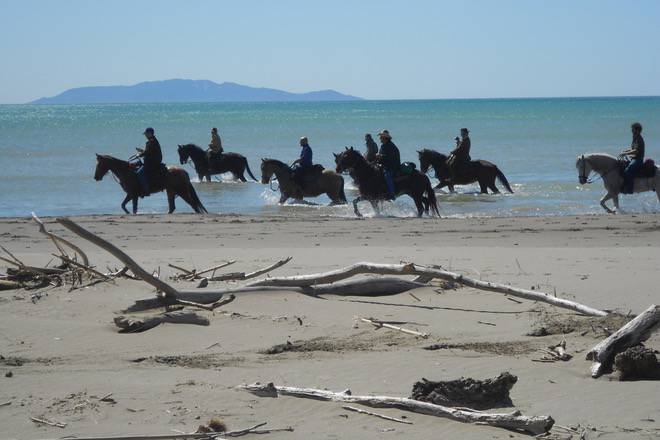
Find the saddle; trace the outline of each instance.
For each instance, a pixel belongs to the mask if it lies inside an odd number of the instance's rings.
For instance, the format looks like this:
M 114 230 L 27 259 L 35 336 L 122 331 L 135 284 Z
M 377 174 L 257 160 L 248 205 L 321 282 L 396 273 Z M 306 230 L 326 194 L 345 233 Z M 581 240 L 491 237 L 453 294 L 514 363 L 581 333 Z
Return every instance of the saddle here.
M 634 177 L 637 178 L 650 178 L 655 177 L 657 170 L 654 160 L 648 157 L 643 163 L 642 167 L 638 170 Z M 618 169 L 621 176 L 622 176 L 626 168 L 630 163 L 630 160 L 626 159 L 619 159 L 618 164 Z
M 165 164 L 161 163 L 158 169 L 151 171 L 147 176 L 147 182 L 149 191 L 149 195 L 150 194 L 164 190 L 166 185 L 166 181 L 168 170 L 167 166 Z
M 400 173 L 408 176 L 414 174 L 416 170 L 416 164 L 412 162 L 403 162 L 400 167 Z

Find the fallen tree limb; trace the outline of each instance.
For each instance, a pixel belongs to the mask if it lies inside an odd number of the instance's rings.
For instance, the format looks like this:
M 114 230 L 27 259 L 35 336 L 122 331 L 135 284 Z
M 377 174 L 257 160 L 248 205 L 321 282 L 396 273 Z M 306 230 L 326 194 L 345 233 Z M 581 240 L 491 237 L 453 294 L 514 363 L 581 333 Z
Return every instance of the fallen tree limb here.
M 252 286 L 295 286 L 300 287 L 331 283 L 361 274 L 400 275 L 411 275 L 432 277 L 451 281 L 481 290 L 503 293 L 508 295 L 547 303 L 555 306 L 573 310 L 586 315 L 599 316 L 606 316 L 608 312 L 594 308 L 538 291 L 529 290 L 492 282 L 483 281 L 434 267 L 418 265 L 412 263 L 398 264 L 357 263 L 341 269 L 321 273 L 305 275 L 263 279 L 247 285 Z
M 389 416 L 376 413 L 358 408 L 347 405 L 341 407 L 346 410 L 353 411 L 359 413 L 374 416 L 383 419 L 400 423 L 407 424 L 413 424 L 411 421 L 405 420 Z
M 145 270 L 129 256 L 118 248 L 107 241 L 90 232 L 67 218 L 57 218 L 57 222 L 82 238 L 89 241 L 107 251 L 121 261 L 130 269 L 132 273 L 140 278 L 144 281 L 153 286 L 162 293 L 165 298 L 177 298 L 178 291 L 174 288 L 160 279 L 153 276 Z
M 424 338 L 426 338 L 430 335 L 427 333 L 423 333 L 416 331 L 389 324 L 373 318 L 359 318 L 360 321 L 368 323 L 373 325 L 378 328 L 386 328 L 398 331 L 404 333 Z
M 258 277 L 259 276 L 272 271 L 286 264 L 291 261 L 292 257 L 288 257 L 286 258 L 266 267 L 256 271 L 245 273 L 247 272 L 236 272 L 221 274 L 216 276 L 208 277 L 207 280 L 216 282 L 219 281 L 238 281 L 245 280 Z
M 40 418 L 30 417 L 30 420 L 36 423 L 43 424 L 60 428 L 64 428 L 68 425 L 66 423 L 62 422 L 53 421 L 45 419 Z
M 119 333 L 134 333 L 143 332 L 155 327 L 163 323 L 182 324 L 190 324 L 206 326 L 210 325 L 209 319 L 193 312 L 185 311 L 169 312 L 163 314 L 140 317 L 136 317 L 118 316 L 114 318 L 115 325 L 120 328 Z
M 45 225 L 33 211 L 32 216 L 33 220 L 38 224 L 40 232 L 50 238 L 63 256 L 67 256 L 63 249 L 60 245 L 60 243 L 70 248 L 81 257 L 85 266 L 89 266 L 89 261 L 87 256 L 79 247 L 65 239 L 55 234 L 50 232 L 46 229 Z
M 547 432 L 555 422 L 550 416 L 523 416 L 518 410 L 508 413 L 487 413 L 448 407 L 401 397 L 377 396 L 351 396 L 350 390 L 340 393 L 317 389 L 282 386 L 276 386 L 272 383 L 264 384 L 254 383 L 256 384 L 245 384 L 237 387 L 261 397 L 278 397 L 278 395 L 287 395 L 318 400 L 361 404 L 366 406 L 379 408 L 392 407 L 406 410 L 418 413 L 447 418 L 461 422 L 485 424 L 514 430 L 527 432 L 536 435 Z
M 649 308 L 608 337 L 592 348 L 586 355 L 586 359 L 594 362 L 591 368 L 592 377 L 598 377 L 605 372 L 610 370 L 616 354 L 632 346 L 637 345 L 647 339 L 652 331 L 656 330 L 660 324 L 660 306 L 652 304 Z
M 294 292 L 312 296 L 329 295 L 354 296 L 378 296 L 393 295 L 424 286 L 423 284 L 398 278 L 383 277 L 355 280 L 311 287 L 287 287 L 265 286 L 252 286 L 229 289 L 212 290 L 208 289 L 200 289 L 189 291 L 177 291 L 177 298 L 153 298 L 136 301 L 133 305 L 124 310 L 125 313 L 143 311 L 177 304 L 177 299 L 202 304 L 210 304 L 219 300 L 225 295 L 234 295 L 254 293 L 281 292 Z

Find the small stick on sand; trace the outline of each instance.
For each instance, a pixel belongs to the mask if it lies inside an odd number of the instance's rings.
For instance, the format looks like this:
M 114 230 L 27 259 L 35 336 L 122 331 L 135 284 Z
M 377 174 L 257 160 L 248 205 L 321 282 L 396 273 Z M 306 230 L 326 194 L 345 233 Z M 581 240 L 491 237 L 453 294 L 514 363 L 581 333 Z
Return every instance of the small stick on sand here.
M 386 323 L 382 321 L 372 318 L 359 318 L 360 321 L 368 323 L 373 325 L 378 328 L 386 328 L 402 332 L 408 334 L 424 338 L 428 338 L 429 334 L 407 329 L 401 327 Z
M 54 421 L 32 417 L 30 417 L 30 420 L 36 423 L 44 424 L 60 428 L 64 428 L 68 425 L 66 423 Z
M 405 420 L 376 413 L 350 406 L 346 405 L 341 407 L 347 410 L 356 412 L 381 418 L 383 419 L 406 424 L 413 424 L 412 422 Z

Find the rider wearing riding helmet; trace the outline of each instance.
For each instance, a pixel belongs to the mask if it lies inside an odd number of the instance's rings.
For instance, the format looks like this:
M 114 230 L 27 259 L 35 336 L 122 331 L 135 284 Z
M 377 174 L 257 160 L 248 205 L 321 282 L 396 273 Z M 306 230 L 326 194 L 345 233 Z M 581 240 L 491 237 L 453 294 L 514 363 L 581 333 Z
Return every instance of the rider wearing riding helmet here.
M 622 193 L 631 194 L 633 193 L 634 180 L 635 176 L 642 166 L 644 161 L 645 149 L 645 144 L 642 135 L 642 125 L 638 122 L 636 122 L 631 125 L 632 137 L 632 142 L 630 148 L 624 150 L 620 155 L 633 158 L 626 168 L 623 174 L 624 182 Z
M 145 196 L 149 194 L 149 179 L 154 176 L 161 166 L 162 160 L 162 153 L 160 145 L 155 135 L 154 129 L 148 126 L 143 133 L 147 139 L 144 149 L 136 148 L 139 152 L 138 157 L 142 157 L 143 165 L 137 170 L 137 175 L 142 191 L 141 196 Z

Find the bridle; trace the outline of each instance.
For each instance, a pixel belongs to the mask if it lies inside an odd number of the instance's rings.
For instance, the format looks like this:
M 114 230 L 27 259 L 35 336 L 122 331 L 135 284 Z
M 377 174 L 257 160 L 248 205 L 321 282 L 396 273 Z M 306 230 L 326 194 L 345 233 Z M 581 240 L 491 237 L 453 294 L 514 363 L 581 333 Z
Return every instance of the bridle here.
M 579 182 L 582 184 L 589 184 L 594 182 L 600 179 L 602 179 L 607 175 L 618 168 L 618 164 L 616 164 L 609 170 L 602 174 L 598 174 L 598 176 L 592 179 L 587 178 L 589 177 L 586 171 L 586 160 L 584 154 L 580 158 L 582 164 L 579 176 Z

